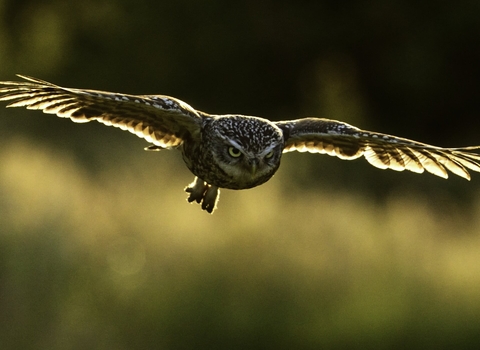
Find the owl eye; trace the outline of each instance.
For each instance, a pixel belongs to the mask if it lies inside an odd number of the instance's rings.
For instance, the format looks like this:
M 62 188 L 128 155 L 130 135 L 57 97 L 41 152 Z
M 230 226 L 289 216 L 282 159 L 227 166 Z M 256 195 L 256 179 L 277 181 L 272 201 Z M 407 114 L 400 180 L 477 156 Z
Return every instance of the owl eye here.
M 233 158 L 237 158 L 241 156 L 241 154 L 242 154 L 240 150 L 232 146 L 231 145 L 228 149 L 228 151 L 229 155 L 233 157 Z
M 273 150 L 271 151 L 265 155 L 265 158 L 268 159 L 272 158 L 274 154 L 274 151 Z

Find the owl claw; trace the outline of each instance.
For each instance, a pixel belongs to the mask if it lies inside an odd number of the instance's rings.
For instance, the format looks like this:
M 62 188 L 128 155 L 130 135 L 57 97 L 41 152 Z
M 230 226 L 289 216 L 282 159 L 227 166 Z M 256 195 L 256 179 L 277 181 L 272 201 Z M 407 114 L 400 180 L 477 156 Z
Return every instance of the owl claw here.
M 195 201 L 201 205 L 202 209 L 208 211 L 206 212 L 211 213 L 215 210 L 219 197 L 219 190 L 217 186 L 210 185 L 197 177 L 195 177 L 194 181 L 185 188 L 185 191 L 191 195 L 187 199 L 189 203 Z
M 219 197 L 219 191 L 218 187 L 210 185 L 206 185 L 208 186 L 208 188 L 205 193 L 202 204 L 202 209 L 207 211 L 207 212 L 211 213 L 215 210 Z
M 190 195 L 187 200 L 190 202 L 196 201 L 197 203 L 201 203 L 207 190 L 208 184 L 202 180 L 197 177 L 195 177 L 194 181 L 185 188 L 185 192 L 190 193 Z

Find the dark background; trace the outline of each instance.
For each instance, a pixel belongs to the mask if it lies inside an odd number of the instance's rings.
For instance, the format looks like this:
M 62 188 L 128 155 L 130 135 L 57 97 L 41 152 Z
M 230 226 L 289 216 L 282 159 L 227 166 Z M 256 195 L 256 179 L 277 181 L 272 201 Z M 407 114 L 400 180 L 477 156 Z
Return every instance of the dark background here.
M 479 175 L 473 174 L 471 184 L 452 175 L 448 181 L 432 176 L 378 170 L 362 160 L 346 162 L 320 155 L 285 154 L 283 165 L 271 183 L 249 191 L 223 191 L 218 211 L 212 217 L 184 202 L 182 189 L 192 178 L 175 152 L 143 153 L 146 143 L 130 134 L 94 123 L 80 125 L 32 111 L 0 108 L 1 185 L 0 319 L 9 326 L 0 331 L 1 349 L 166 348 L 332 348 L 412 346 L 473 346 L 478 340 L 480 280 L 478 276 L 479 216 Z M 16 80 L 15 73 L 30 75 L 64 86 L 141 94 L 167 94 L 209 113 L 237 113 L 279 120 L 313 116 L 342 120 L 365 129 L 389 133 L 444 147 L 480 145 L 480 2 L 476 1 L 190 1 L 116 0 L 50 1 L 9 0 L 0 3 L 0 80 Z
M 478 16 L 480 5 L 475 1 L 448 2 L 370 1 L 269 2 L 244 1 L 227 5 L 221 2 L 166 1 L 84 1 L 77 3 L 66 1 L 39 2 L 35 1 L 5 1 L 2 11 L 2 79 L 12 79 L 14 72 L 35 76 L 63 85 L 132 93 L 161 93 L 181 98 L 196 108 L 212 113 L 236 113 L 261 116 L 276 120 L 313 116 L 343 120 L 359 127 L 398 135 L 445 147 L 478 145 L 480 73 L 480 36 Z M 385 174 L 365 165 L 347 165 L 308 158 L 306 178 L 299 182 L 359 189 L 381 196 L 401 181 L 408 183 L 420 181 L 420 186 L 433 193 L 430 179 Z M 66 128 L 64 147 L 71 147 L 75 153 L 89 152 L 79 155 L 94 163 L 97 144 L 90 152 L 79 138 L 89 137 L 92 143 L 104 136 L 132 143 L 127 136 L 88 125 L 89 129 L 29 116 L 28 123 L 22 123 L 18 131 L 58 146 L 58 128 Z M 2 118 L 8 132 L 3 132 L 7 138 L 19 127 L 15 120 Z M 322 178 L 318 180 L 317 172 L 322 172 Z

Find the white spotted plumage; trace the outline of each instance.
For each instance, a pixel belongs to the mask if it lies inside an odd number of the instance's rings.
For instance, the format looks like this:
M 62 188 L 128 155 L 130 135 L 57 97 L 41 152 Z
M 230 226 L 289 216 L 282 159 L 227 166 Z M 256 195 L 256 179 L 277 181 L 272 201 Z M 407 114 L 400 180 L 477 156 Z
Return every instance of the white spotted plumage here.
M 195 180 L 185 189 L 190 194 L 188 201 L 201 203 L 203 209 L 211 213 L 215 209 L 219 196 L 219 188 L 244 189 L 257 186 L 269 180 L 276 172 L 280 164 L 282 153 L 294 151 L 326 154 L 349 160 L 364 156 L 367 161 L 375 167 L 400 171 L 407 170 L 418 173 L 426 171 L 444 178 L 448 178 L 448 171 L 470 180 L 469 170 L 480 173 L 480 155 L 474 152 L 479 150 L 480 146 L 456 148 L 443 148 L 389 135 L 362 130 L 346 123 L 328 119 L 310 118 L 276 122 L 257 117 L 238 115 L 212 115 L 197 110 L 180 100 L 166 95 L 133 95 L 62 87 L 34 78 L 18 75 L 26 81 L 1 81 L 0 100 L 11 101 L 8 107 L 25 107 L 29 109 L 36 109 L 81 123 L 93 120 L 131 132 L 151 143 L 147 150 L 158 150 L 168 148 L 179 148 L 187 166 L 195 176 Z

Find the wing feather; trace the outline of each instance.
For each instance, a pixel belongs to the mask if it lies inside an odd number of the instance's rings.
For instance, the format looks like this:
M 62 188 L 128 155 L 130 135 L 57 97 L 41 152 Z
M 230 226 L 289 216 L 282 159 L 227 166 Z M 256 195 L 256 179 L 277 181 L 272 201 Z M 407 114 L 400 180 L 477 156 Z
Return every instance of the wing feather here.
M 344 159 L 351 160 L 363 156 L 372 165 L 381 169 L 390 169 L 398 171 L 408 170 L 417 173 L 427 172 L 443 178 L 448 178 L 448 171 L 470 181 L 470 175 L 468 169 L 480 173 L 480 155 L 473 151 L 480 151 L 480 146 L 457 148 L 442 148 L 390 135 L 362 130 L 346 123 L 332 120 L 316 118 L 306 118 L 304 119 L 274 123 L 283 130 L 285 137 L 285 143 L 284 152 L 295 151 L 317 153 L 324 153 Z
M 45 113 L 52 114 L 80 123 L 95 120 L 106 125 L 117 127 L 130 132 L 161 148 L 179 146 L 185 138 L 200 138 L 199 131 L 205 114 L 194 109 L 183 101 L 165 95 L 130 95 L 94 90 L 86 90 L 61 87 L 42 80 L 26 76 L 18 75 L 26 81 L 12 81 L 0 82 L 0 101 L 11 101 L 8 107 L 24 107 L 35 110 L 41 110 Z

